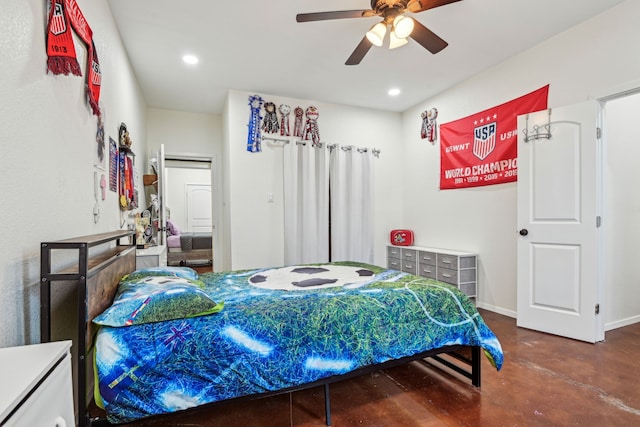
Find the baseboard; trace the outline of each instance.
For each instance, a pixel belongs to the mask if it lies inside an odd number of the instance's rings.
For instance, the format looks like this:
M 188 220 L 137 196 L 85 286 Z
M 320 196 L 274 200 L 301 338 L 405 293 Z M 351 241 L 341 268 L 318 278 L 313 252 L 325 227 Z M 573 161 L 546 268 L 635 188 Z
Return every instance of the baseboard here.
M 494 312 L 509 317 L 513 318 L 517 318 L 517 312 L 488 304 L 481 302 L 477 302 L 476 305 L 479 308 Z
M 605 324 L 605 332 L 634 324 L 636 323 L 640 323 L 640 315 L 639 315 L 619 320 Z M 476 305 L 479 308 L 483 309 L 513 318 L 517 320 L 517 312 L 488 304 L 481 302 L 477 302 Z
M 640 322 L 640 315 L 636 316 L 634 316 L 624 319 L 605 324 L 605 332 L 608 331 L 627 326 Z

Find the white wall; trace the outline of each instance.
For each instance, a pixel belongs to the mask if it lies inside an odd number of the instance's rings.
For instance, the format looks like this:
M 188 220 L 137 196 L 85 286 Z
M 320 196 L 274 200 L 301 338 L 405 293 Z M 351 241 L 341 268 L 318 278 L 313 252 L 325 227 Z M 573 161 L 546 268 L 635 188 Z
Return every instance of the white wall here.
M 404 146 L 403 163 L 403 223 L 416 231 L 416 244 L 473 251 L 479 253 L 479 305 L 515 317 L 516 307 L 516 183 L 462 190 L 439 191 L 439 147 L 426 144 L 419 138 L 420 112 L 435 106 L 439 112 L 439 123 L 446 123 L 516 98 L 549 83 L 549 106 L 553 107 L 577 103 L 601 95 L 626 82 L 636 80 L 640 74 L 640 55 L 636 54 L 640 31 L 637 20 L 640 15 L 640 2 L 629 0 L 602 14 L 532 48 L 410 109 L 403 114 Z
M 284 261 L 283 220 L 283 192 L 282 149 L 264 144 L 262 153 L 251 153 L 246 151 L 249 114 L 248 97 L 255 94 L 231 90 L 224 117 L 225 157 L 226 177 L 228 188 L 225 192 L 225 217 L 229 219 L 226 246 L 230 252 L 231 268 L 236 269 L 282 265 Z M 261 93 L 263 99 L 280 105 L 284 103 L 293 107 L 315 105 L 319 110 L 318 125 L 322 142 L 351 145 L 380 149 L 381 153 L 375 164 L 375 206 L 374 211 L 375 233 L 375 264 L 386 265 L 386 245 L 389 229 L 400 227 L 402 153 L 401 120 L 400 114 L 344 106 L 313 101 L 279 97 Z M 274 193 L 274 203 L 267 203 L 267 193 Z M 293 118 L 290 126 L 293 132 Z
M 165 144 L 165 154 L 193 154 L 211 157 L 219 157 L 222 149 L 222 137 L 221 116 L 152 108 L 148 108 L 148 144 L 149 154 L 155 155 L 161 144 Z
M 101 212 L 100 221 L 95 225 L 93 218 L 94 193 L 93 180 L 94 166 L 97 120 L 85 103 L 84 77 L 51 75 L 46 72 L 46 56 L 45 35 L 47 2 L 40 0 L 3 0 L 0 18 L 0 50 L 3 56 L 0 66 L 0 143 L 3 149 L 0 158 L 0 192 L 3 198 L 0 227 L 0 347 L 39 342 L 39 316 L 40 242 L 56 240 L 120 229 L 120 215 L 116 194 L 108 191 L 106 201 L 98 201 Z M 146 107 L 105 0 L 77 0 L 92 29 L 102 71 L 102 88 L 100 102 L 104 110 L 107 151 L 109 135 L 117 140 L 120 121 L 127 124 L 133 140 L 133 149 L 139 153 L 135 162 L 144 161 L 146 134 Z M 78 59 L 84 71 L 86 67 L 86 49 L 76 40 Z

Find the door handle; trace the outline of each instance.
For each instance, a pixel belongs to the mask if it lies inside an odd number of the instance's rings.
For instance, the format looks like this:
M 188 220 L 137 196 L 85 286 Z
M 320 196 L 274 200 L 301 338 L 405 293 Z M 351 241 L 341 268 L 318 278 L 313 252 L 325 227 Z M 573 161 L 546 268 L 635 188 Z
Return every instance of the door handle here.
M 528 230 L 523 228 L 523 230 L 522 228 L 519 232 L 519 234 L 522 236 L 527 236 L 528 234 Z

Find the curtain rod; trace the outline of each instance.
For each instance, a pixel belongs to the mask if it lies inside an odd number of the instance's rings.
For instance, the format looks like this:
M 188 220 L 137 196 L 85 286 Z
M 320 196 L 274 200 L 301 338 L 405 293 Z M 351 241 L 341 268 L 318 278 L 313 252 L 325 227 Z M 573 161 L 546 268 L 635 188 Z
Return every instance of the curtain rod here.
M 321 142 L 316 145 L 318 149 L 325 146 L 330 149 L 340 147 L 342 150 L 349 151 L 356 148 L 359 153 L 364 153 L 368 152 L 369 148 L 365 147 L 356 147 L 352 145 L 348 145 L 330 144 Z M 277 146 L 283 146 L 292 142 L 292 138 L 278 138 L 270 136 L 262 136 L 263 143 L 264 142 L 282 143 L 282 145 Z M 311 141 L 305 140 L 296 140 L 295 143 L 297 145 L 306 145 Z M 373 148 L 370 150 L 375 157 L 379 157 L 381 150 Z

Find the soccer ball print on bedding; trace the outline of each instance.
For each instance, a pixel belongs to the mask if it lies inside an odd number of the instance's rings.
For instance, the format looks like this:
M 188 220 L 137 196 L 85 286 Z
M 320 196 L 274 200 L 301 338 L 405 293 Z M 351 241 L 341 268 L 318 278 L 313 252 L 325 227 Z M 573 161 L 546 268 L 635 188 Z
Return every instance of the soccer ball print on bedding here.
M 249 279 L 249 283 L 256 287 L 265 289 L 294 291 L 297 290 L 314 290 L 322 288 L 339 287 L 357 287 L 371 281 L 375 276 L 374 272 L 368 269 L 360 267 L 333 265 L 323 265 L 321 266 L 294 266 L 277 268 L 259 272 L 253 275 Z

